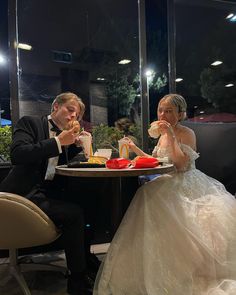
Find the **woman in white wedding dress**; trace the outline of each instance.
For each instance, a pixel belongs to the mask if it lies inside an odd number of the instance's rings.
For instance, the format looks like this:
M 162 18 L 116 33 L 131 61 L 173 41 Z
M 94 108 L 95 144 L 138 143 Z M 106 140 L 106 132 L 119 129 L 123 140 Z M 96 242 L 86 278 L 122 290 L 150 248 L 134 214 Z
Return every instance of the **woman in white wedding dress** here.
M 101 266 L 95 284 L 94 295 L 236 295 L 236 202 L 233 196 L 225 190 L 223 185 L 195 168 L 195 161 L 198 157 L 196 151 L 196 141 L 194 132 L 190 129 L 181 125 L 180 121 L 184 119 L 186 110 L 186 102 L 182 96 L 175 94 L 170 94 L 163 97 L 159 103 L 157 111 L 159 121 L 156 121 L 151 125 L 157 127 L 161 135 L 157 145 L 154 150 L 153 156 L 162 157 L 167 156 L 176 168 L 176 172 L 170 175 L 163 175 L 143 185 L 136 193 L 110 246 L 104 262 Z M 136 154 L 142 156 L 146 154 L 129 139 L 129 146 Z

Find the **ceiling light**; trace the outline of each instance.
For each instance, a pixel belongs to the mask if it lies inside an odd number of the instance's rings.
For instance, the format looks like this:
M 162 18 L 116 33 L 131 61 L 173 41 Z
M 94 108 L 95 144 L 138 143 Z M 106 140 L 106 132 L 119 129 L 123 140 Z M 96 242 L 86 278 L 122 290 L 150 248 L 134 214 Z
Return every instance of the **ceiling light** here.
M 217 66 L 223 63 L 222 61 L 216 61 L 210 64 L 213 66 Z
M 236 20 L 236 15 L 235 15 L 229 19 L 231 20 L 229 21 L 235 22 Z
M 232 83 L 228 83 L 230 84 L 226 84 L 225 87 L 233 87 L 235 85 Z
M 150 77 L 154 75 L 155 73 L 152 69 L 148 69 L 147 71 L 146 69 L 145 75 L 148 77 Z
M 179 82 L 183 81 L 183 78 L 175 78 L 177 79 L 174 81 Z
M 0 64 L 5 64 L 6 63 L 6 59 L 1 53 L 0 55 Z
M 25 50 L 32 50 L 32 46 L 28 44 L 20 43 L 18 43 L 18 48 Z
M 123 64 L 121 65 L 127 64 L 131 62 L 131 60 L 127 59 L 122 59 L 124 60 L 121 60 L 117 63 L 119 64 Z
M 229 19 L 233 17 L 234 15 L 235 14 L 231 13 L 225 18 L 228 19 Z

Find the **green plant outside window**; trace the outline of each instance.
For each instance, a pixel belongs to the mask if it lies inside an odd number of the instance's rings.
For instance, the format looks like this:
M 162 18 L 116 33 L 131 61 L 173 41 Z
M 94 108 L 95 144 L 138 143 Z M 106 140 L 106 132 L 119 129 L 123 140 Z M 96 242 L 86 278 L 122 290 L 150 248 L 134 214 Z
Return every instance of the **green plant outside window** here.
M 0 127 L 0 162 L 9 162 L 10 160 L 10 145 L 12 141 L 12 129 L 10 126 L 6 126 L 4 127 Z

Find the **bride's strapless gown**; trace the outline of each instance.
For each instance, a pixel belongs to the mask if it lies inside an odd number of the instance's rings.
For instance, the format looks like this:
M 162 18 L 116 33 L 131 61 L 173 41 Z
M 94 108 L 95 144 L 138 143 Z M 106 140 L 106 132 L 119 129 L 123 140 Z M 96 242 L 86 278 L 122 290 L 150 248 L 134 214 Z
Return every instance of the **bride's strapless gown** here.
M 101 295 L 236 295 L 236 202 L 233 196 L 225 190 L 223 185 L 195 168 L 195 160 L 199 155 L 188 146 L 180 145 L 184 152 L 188 154 L 190 160 L 186 168 L 171 175 L 164 175 L 142 186 L 135 195 L 111 244 L 105 260 L 100 269 L 95 284 L 94 294 Z M 157 155 L 168 156 L 168 151 L 157 149 Z

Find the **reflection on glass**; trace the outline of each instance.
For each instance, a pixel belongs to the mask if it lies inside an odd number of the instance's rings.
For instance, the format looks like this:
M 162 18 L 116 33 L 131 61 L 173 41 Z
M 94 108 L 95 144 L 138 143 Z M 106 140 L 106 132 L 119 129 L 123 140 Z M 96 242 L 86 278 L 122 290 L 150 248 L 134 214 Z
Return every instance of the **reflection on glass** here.
M 236 89 L 235 85 L 236 75 L 236 59 L 235 55 L 236 45 L 235 37 L 236 31 L 236 24 L 229 21 L 234 15 L 228 13 L 236 11 L 236 5 L 231 1 L 187 1 L 175 1 L 176 21 L 176 73 L 183 78 L 182 82 L 176 84 L 177 92 L 183 95 L 187 99 L 189 112 L 188 114 L 189 120 L 196 122 L 236 122 Z
M 0 6 L 0 23 L 1 21 L 0 30 L 0 127 L 11 126 L 10 103 L 9 80 L 9 69 L 8 46 L 8 21 L 7 17 L 8 13 L 8 4 L 6 0 L 5 1 L 1 1 Z M 1 154 L 2 146 L 4 141 L 3 134 L 4 130 L 2 128 L 1 131 L 0 145 L 2 143 L 0 147 L 0 162 L 1 158 L 2 152 Z M 8 133 L 7 128 L 5 133 Z
M 127 117 L 132 121 L 133 125 L 140 124 L 139 84 L 138 17 L 138 8 L 136 0 L 103 2 L 90 0 L 86 1 L 79 0 L 73 0 L 66 6 L 64 0 L 58 0 L 56 6 L 53 0 L 46 1 L 43 5 L 39 2 L 24 0 L 18 2 L 18 22 L 19 34 L 18 38 L 20 43 L 31 44 L 32 50 L 19 50 L 20 79 L 19 84 L 20 106 L 20 116 L 27 115 L 45 114 L 49 111 L 51 102 L 59 92 L 71 91 L 79 95 L 86 104 L 86 112 L 81 125 L 87 130 L 94 133 L 95 138 L 101 136 L 97 134 L 106 131 L 102 128 L 113 128 L 116 121 L 122 117 Z M 113 145 L 113 141 L 110 139 L 109 145 Z M 98 139 L 97 146 L 102 145 Z M 119 133 L 118 128 L 114 134 Z

